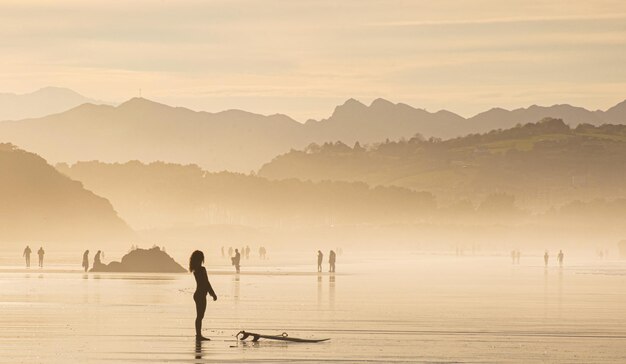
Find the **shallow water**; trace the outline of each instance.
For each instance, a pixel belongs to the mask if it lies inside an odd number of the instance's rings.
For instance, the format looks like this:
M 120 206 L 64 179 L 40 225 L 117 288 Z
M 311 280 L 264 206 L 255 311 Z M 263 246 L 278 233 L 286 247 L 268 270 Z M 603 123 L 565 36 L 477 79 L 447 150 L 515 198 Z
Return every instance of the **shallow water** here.
M 336 275 L 310 273 L 310 266 L 250 267 L 240 276 L 233 275 L 225 266 L 209 266 L 210 279 L 219 297 L 218 302 L 209 302 L 204 322 L 205 334 L 213 339 L 196 346 L 193 329 L 194 309 L 192 298 L 194 283 L 191 275 L 133 274 L 87 274 L 69 271 L 67 266 L 51 267 L 41 272 L 36 269 L 0 268 L 0 360 L 6 362 L 151 362 L 166 361 L 188 363 L 219 362 L 468 362 L 472 363 L 533 362 L 623 362 L 626 353 L 626 265 L 619 262 L 572 262 L 564 268 L 529 265 L 512 266 L 504 257 L 463 257 L 404 255 L 402 259 L 387 260 L 362 257 L 338 266 Z M 262 341 L 258 343 L 237 342 L 234 335 L 243 329 L 266 334 L 288 332 L 290 336 L 305 338 L 330 338 L 330 342 L 311 344 Z

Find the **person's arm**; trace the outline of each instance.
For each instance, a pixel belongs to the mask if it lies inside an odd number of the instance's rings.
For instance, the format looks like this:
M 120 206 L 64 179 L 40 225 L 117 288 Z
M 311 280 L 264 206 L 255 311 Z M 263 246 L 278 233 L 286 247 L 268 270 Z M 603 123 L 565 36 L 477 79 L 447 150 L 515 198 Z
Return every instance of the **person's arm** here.
M 204 278 L 205 280 L 208 293 L 212 296 L 214 301 L 217 300 L 217 296 L 214 291 L 211 285 L 207 274 L 206 269 L 204 269 Z

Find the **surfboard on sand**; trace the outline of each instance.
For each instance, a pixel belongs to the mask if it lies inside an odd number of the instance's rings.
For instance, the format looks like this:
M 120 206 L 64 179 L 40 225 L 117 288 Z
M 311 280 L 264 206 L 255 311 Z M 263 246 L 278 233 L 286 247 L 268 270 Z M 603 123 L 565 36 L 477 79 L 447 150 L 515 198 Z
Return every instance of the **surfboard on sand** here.
M 330 340 L 329 338 L 323 339 L 305 339 L 289 337 L 286 331 L 279 335 L 264 335 L 256 333 L 248 332 L 244 331 L 240 331 L 236 336 L 239 340 L 243 341 L 252 336 L 252 341 L 255 342 L 259 341 L 261 338 L 265 339 L 285 341 L 294 342 L 313 343 L 322 342 Z

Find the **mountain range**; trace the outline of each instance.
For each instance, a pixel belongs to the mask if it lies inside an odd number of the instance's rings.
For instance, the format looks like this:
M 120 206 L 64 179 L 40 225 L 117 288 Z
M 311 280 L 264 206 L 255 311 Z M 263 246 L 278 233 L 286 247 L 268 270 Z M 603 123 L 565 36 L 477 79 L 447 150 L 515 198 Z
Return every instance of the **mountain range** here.
M 230 110 L 214 113 L 193 111 L 185 108 L 168 106 L 142 98 L 134 98 L 118 106 L 84 104 L 61 113 L 38 118 L 0 122 L 0 141 L 12 143 L 41 155 L 51 162 L 74 162 L 84 160 L 98 160 L 106 162 L 124 162 L 135 159 L 144 162 L 160 161 L 185 164 L 194 163 L 209 171 L 225 170 L 243 172 L 255 171 L 271 159 L 292 149 L 302 149 L 310 144 L 339 141 L 351 145 L 357 142 L 368 144 L 389 140 L 409 139 L 417 134 L 424 136 L 447 139 L 475 133 L 482 133 L 494 129 L 504 129 L 549 117 L 560 118 L 570 125 L 585 123 L 596 125 L 607 123 L 626 124 L 626 101 L 604 111 L 592 111 L 568 105 L 556 105 L 548 107 L 533 106 L 517 110 L 492 109 L 468 119 L 444 110 L 433 113 L 401 103 L 397 104 L 381 99 L 374 100 L 369 106 L 352 99 L 337 107 L 329 118 L 300 123 L 285 115 L 279 114 L 266 116 L 238 110 Z
M 105 104 L 105 102 L 86 97 L 70 89 L 58 87 L 46 87 L 30 93 L 23 94 L 7 93 L 0 93 L 0 120 L 16 120 L 39 117 L 62 112 L 85 103 Z

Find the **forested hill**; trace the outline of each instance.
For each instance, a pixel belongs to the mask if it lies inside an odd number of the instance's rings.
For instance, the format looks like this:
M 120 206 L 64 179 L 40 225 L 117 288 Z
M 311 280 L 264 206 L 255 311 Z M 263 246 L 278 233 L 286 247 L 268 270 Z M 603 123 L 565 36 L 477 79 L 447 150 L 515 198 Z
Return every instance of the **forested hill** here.
M 123 241 L 134 236 L 132 230 L 117 215 L 110 202 L 83 188 L 80 182 L 74 181 L 60 173 L 42 158 L 35 154 L 21 150 L 10 144 L 0 144 L 0 170 L 2 174 L 0 182 L 0 241 L 28 241 L 32 242 L 43 241 Z
M 314 144 L 301 151 L 292 151 L 276 158 L 262 167 L 257 174 L 272 179 L 297 178 L 303 180 L 363 181 L 372 185 L 392 185 L 433 192 L 439 201 L 468 199 L 476 201 L 493 192 L 512 193 L 523 206 L 544 206 L 577 199 L 589 199 L 597 197 L 616 198 L 626 195 L 626 126 L 581 124 L 576 127 L 567 126 L 562 120 L 547 118 L 540 122 L 527 124 L 504 130 L 496 130 L 483 134 L 475 134 L 447 140 L 415 138 L 396 142 L 392 141 L 364 146 L 357 143 L 353 146 L 338 143 Z

